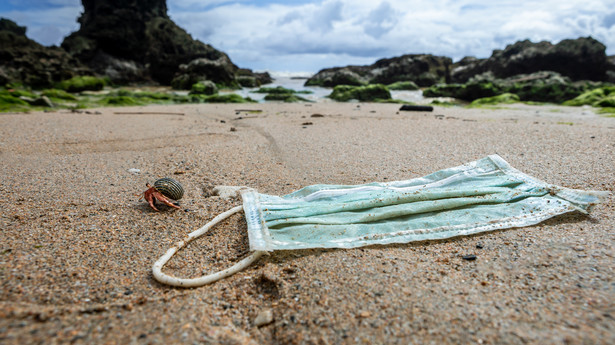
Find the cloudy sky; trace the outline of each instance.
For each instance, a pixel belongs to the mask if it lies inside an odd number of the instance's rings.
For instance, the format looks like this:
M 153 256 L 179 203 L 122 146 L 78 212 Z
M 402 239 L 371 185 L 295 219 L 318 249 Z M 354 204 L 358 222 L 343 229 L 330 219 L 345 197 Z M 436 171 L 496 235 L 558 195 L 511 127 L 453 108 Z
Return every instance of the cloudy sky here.
M 537 41 L 546 40 L 556 43 L 563 39 L 590 35 L 607 45 L 607 55 L 615 55 L 615 0 L 395 0 L 261 0 L 257 1 L 205 0 L 167 0 L 170 17 L 194 37 L 227 53 L 237 65 L 258 70 L 297 72 L 315 72 L 323 68 L 353 64 L 369 64 L 380 58 L 397 56 L 409 53 L 428 53 L 447 56 L 457 60 L 464 56 L 489 57 L 493 49 L 503 49 L 506 45 L 522 39 Z M 82 10 L 80 0 L 1 0 L 0 5 L 0 17 L 6 17 L 28 27 L 27 36 L 45 45 L 59 44 L 66 35 L 79 28 L 76 19 Z

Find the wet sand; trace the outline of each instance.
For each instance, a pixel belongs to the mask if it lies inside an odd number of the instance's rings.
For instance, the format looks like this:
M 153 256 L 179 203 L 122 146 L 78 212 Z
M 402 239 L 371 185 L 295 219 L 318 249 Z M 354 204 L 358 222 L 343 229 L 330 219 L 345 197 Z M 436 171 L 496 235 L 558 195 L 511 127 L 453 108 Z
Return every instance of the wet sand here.
M 151 265 L 172 245 L 226 209 L 242 204 L 239 198 L 223 199 L 211 193 L 215 185 L 246 185 L 264 193 L 281 195 L 316 183 L 349 184 L 410 179 L 497 153 L 522 172 L 548 182 L 570 188 L 615 191 L 615 118 L 601 117 L 584 108 L 515 105 L 497 109 L 436 108 L 433 112 L 398 112 L 399 105 L 318 103 L 302 104 L 199 105 L 93 109 L 88 113 L 0 114 L 0 193 L 2 197 L 0 257 L 0 344 L 194 344 L 379 344 L 468 344 L 615 344 L 615 199 L 612 195 L 589 216 L 576 213 L 560 216 L 535 226 L 447 240 L 343 250 L 305 250 L 274 252 L 239 274 L 202 288 L 184 289 L 160 285 L 151 275 Z M 166 273 L 191 278 L 225 267 L 247 255 L 248 245 L 245 222 L 239 213 L 186 247 L 165 268 Z M 165 175 L 180 180 L 186 191 L 179 211 L 164 207 L 158 214 L 137 198 L 146 185 Z M 147 114 L 117 114 L 113 112 L 171 112 L 185 115 Z M 461 258 L 470 253 L 477 257 L 472 262 Z

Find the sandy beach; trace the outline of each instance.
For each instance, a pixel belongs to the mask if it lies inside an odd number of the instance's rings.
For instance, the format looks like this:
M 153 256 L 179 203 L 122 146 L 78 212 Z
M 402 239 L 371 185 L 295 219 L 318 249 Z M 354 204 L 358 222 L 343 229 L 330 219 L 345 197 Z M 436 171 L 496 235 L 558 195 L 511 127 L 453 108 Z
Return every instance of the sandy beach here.
M 572 188 L 615 192 L 615 119 L 596 115 L 590 109 L 577 107 L 513 105 L 492 109 L 440 108 L 430 112 L 400 112 L 395 104 L 346 103 L 268 104 L 205 104 L 91 109 L 78 114 L 67 111 L 23 114 L 0 114 L 0 193 L 2 197 L 0 257 L 0 343 L 5 344 L 474 344 L 615 344 L 615 198 L 613 194 L 588 216 L 578 213 L 559 216 L 538 225 L 453 239 L 345 250 L 303 250 L 275 252 L 236 275 L 205 287 L 186 289 L 164 286 L 152 278 L 151 266 L 169 247 L 220 213 L 242 203 L 239 197 L 224 199 L 211 193 L 217 185 L 249 186 L 263 193 L 283 195 L 312 184 L 357 184 L 411 179 L 497 153 L 516 168 L 543 181 Z M 165 272 L 182 277 L 196 277 L 228 266 L 248 254 L 248 242 L 243 214 L 237 214 L 185 248 L 165 266 Z M 145 184 L 167 175 L 179 180 L 186 191 L 179 211 L 164 207 L 156 213 L 138 196 L 146 190 Z M 470 262 L 461 258 L 472 253 L 477 259 Z

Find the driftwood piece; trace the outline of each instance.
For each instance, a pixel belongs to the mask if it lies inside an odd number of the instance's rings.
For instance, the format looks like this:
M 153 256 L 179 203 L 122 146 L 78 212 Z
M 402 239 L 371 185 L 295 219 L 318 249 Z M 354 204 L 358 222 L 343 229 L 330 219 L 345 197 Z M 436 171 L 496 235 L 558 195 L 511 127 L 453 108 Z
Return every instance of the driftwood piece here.
M 429 112 L 433 111 L 433 107 L 432 106 L 412 105 L 404 105 L 399 109 L 402 111 L 429 111 Z
M 184 113 L 168 112 L 114 112 L 114 114 L 121 115 L 177 115 L 182 116 L 186 115 Z

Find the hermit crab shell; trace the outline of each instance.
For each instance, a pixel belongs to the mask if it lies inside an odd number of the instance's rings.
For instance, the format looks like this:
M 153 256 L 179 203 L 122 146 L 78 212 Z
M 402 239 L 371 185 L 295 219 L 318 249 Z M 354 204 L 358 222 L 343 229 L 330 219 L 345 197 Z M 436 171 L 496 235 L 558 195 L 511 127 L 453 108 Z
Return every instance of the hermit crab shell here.
M 154 184 L 154 188 L 162 194 L 167 197 L 174 200 L 178 200 L 182 198 L 184 194 L 184 190 L 182 186 L 179 182 L 174 179 L 167 177 L 157 180 Z

